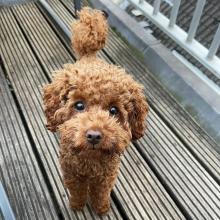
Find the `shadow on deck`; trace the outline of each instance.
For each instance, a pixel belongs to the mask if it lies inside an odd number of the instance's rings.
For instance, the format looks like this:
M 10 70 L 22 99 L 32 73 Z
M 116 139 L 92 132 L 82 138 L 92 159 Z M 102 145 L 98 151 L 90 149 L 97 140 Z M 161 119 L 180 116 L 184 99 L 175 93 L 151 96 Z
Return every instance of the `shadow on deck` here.
M 111 212 L 106 216 L 101 218 L 96 216 L 88 204 L 82 212 L 72 212 L 68 206 L 68 194 L 62 183 L 58 160 L 58 138 L 46 130 L 42 106 L 41 87 L 51 80 L 51 71 L 61 68 L 64 63 L 75 62 L 75 57 L 68 41 L 62 34 L 41 7 L 35 2 L 22 5 L 0 8 L 0 56 L 1 60 L 0 77 L 0 164 L 0 179 L 6 191 L 17 219 L 161 219 L 220 219 L 220 158 L 214 149 L 217 145 L 193 120 L 157 81 L 126 44 L 111 29 L 108 43 L 105 49 L 99 53 L 100 57 L 111 63 L 120 65 L 126 68 L 134 77 L 145 85 L 145 92 L 150 104 L 150 115 L 148 121 L 148 130 L 146 134 L 140 141 L 133 143 L 123 157 L 119 176 L 111 197 Z M 73 13 L 72 0 L 49 0 L 47 1 L 68 27 L 75 18 Z

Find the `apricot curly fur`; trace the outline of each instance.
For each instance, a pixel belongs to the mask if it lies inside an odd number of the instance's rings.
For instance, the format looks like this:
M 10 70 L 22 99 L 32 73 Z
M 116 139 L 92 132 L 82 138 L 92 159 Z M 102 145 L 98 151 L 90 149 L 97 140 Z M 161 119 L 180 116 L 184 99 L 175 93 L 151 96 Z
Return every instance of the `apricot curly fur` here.
M 105 16 L 102 11 L 96 10 L 92 10 L 92 9 L 88 7 L 84 7 L 82 11 L 78 13 L 80 17 L 80 20 L 76 20 L 72 25 L 72 30 L 73 34 L 72 41 L 72 45 L 74 50 L 80 57 L 84 55 L 88 55 L 96 52 L 104 47 L 106 41 L 108 30 L 107 19 L 106 21 Z
M 107 29 L 107 24 L 102 12 L 85 8 L 80 13 L 80 20 L 75 26 L 74 31 L 78 31 L 79 35 L 74 33 L 75 40 L 73 39 L 74 48 L 82 56 L 75 64 L 66 64 L 62 69 L 55 72 L 53 82 L 43 87 L 43 99 L 47 121 L 47 128 L 54 132 L 59 131 L 60 135 L 60 163 L 63 175 L 64 184 L 68 189 L 70 193 L 70 204 L 71 208 L 78 210 L 83 208 L 89 197 L 93 207 L 98 214 L 104 214 L 109 210 L 110 204 L 110 193 L 114 185 L 118 173 L 121 156 L 131 141 L 139 138 L 143 135 L 145 128 L 145 121 L 148 111 L 148 106 L 145 98 L 143 94 L 143 87 L 138 83 L 120 67 L 113 65 L 107 63 L 101 59 L 97 58 L 94 52 L 103 47 L 106 34 L 103 28 L 94 28 L 94 24 Z M 95 130 L 100 132 L 102 136 L 101 140 L 96 144 L 89 143 L 86 137 L 87 130 Z M 85 104 L 85 109 L 81 111 L 77 110 L 74 106 L 77 101 L 81 101 Z M 111 106 L 115 106 L 118 110 L 117 114 L 113 116 L 108 112 Z M 86 32 L 88 37 L 79 43 L 80 33 Z M 93 33 L 90 37 L 91 29 Z

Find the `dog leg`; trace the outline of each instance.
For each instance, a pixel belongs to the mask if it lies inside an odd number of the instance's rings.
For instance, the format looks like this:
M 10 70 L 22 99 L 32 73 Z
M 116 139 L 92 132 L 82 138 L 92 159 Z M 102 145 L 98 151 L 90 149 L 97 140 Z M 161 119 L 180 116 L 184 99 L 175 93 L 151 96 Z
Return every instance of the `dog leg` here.
M 116 176 L 110 176 L 112 177 L 99 178 L 95 178 L 89 182 L 89 195 L 91 202 L 92 205 L 98 215 L 103 215 L 107 213 L 110 207 L 110 194 L 115 182 Z
M 70 193 L 70 197 L 69 202 L 70 208 L 76 210 L 81 210 L 85 205 L 87 201 L 88 187 L 88 181 L 85 179 L 87 178 L 75 177 L 67 180 L 64 179 L 65 185 L 68 189 Z

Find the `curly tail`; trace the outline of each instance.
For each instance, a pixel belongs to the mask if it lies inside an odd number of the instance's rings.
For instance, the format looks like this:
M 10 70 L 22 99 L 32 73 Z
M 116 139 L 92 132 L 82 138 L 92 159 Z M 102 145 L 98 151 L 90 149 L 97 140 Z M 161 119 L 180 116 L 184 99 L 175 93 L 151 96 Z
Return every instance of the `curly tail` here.
M 81 57 L 86 55 L 90 55 L 95 54 L 98 50 L 102 49 L 105 45 L 106 40 L 108 32 L 108 26 L 106 16 L 104 12 L 97 10 L 92 9 L 88 7 L 84 7 L 79 13 L 79 15 L 80 19 L 74 22 L 72 26 L 72 46 L 75 52 Z

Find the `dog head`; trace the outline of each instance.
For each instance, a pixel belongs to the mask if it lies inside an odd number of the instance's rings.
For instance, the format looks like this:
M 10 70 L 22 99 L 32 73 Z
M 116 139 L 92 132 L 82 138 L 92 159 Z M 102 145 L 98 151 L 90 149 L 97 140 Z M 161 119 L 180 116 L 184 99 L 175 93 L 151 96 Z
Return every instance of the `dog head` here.
M 104 151 L 122 153 L 129 143 L 131 139 L 135 140 L 139 138 L 143 135 L 145 126 L 145 120 L 148 110 L 147 104 L 142 90 L 142 86 L 133 80 L 133 78 L 122 69 L 113 65 L 110 65 L 102 61 L 93 61 L 85 59 L 72 64 L 66 65 L 64 69 L 57 73 L 52 83 L 44 87 L 44 99 L 45 111 L 47 118 L 47 128 L 54 132 L 59 129 L 62 143 L 71 148 L 84 150 L 89 149 L 96 149 Z
M 142 90 L 142 86 L 133 80 L 131 76 L 125 73 L 123 69 L 107 63 L 96 57 L 96 52 L 100 49 L 104 47 L 108 30 L 106 18 L 101 11 L 84 8 L 79 14 L 81 18 L 72 25 L 73 32 L 72 42 L 73 48 L 80 58 L 75 64 L 69 64 L 64 66 L 64 70 L 58 71 L 52 83 L 44 87 L 44 98 L 45 112 L 47 119 L 47 128 L 55 132 L 59 128 L 61 139 L 61 144 L 72 149 L 79 150 L 84 150 L 91 149 L 108 152 L 114 152 L 121 153 L 128 145 L 131 139 L 135 140 L 143 136 L 145 120 L 148 110 L 147 104 Z

